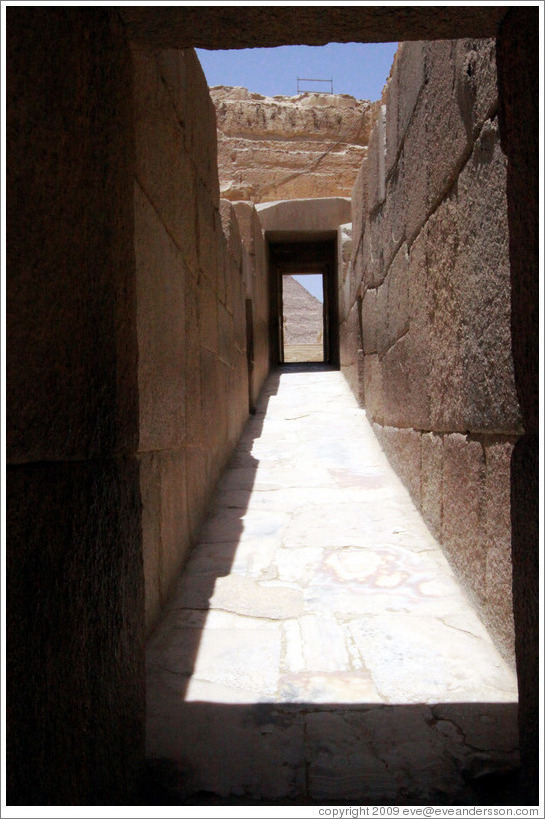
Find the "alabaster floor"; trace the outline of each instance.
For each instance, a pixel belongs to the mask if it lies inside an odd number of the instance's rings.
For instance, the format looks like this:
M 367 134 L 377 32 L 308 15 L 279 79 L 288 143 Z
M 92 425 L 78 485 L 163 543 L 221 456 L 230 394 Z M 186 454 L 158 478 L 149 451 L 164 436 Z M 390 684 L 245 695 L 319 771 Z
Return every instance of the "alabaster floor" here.
M 509 775 L 517 766 L 516 681 L 469 604 L 439 548 L 383 454 L 366 419 L 339 372 L 287 370 L 271 375 L 261 396 L 257 412 L 248 423 L 164 618 L 148 645 L 148 756 L 153 770 L 174 803 L 196 804 L 217 799 L 305 804 L 502 804 L 497 787 L 483 787 Z

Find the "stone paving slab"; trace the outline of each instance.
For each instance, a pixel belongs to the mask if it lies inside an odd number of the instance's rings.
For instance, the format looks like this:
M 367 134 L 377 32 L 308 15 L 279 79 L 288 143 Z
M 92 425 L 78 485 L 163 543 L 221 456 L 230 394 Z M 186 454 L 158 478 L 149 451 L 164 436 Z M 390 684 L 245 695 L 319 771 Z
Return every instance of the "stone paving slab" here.
M 292 800 L 296 803 L 429 804 L 488 804 L 476 784 L 495 772 L 512 771 L 517 764 L 516 711 L 517 692 L 514 674 L 499 655 L 456 580 L 446 560 L 382 452 L 363 411 L 358 408 L 340 372 L 287 372 L 270 377 L 211 505 L 210 513 L 165 615 L 148 645 L 148 756 L 174 766 L 174 801 L 205 790 L 219 799 Z

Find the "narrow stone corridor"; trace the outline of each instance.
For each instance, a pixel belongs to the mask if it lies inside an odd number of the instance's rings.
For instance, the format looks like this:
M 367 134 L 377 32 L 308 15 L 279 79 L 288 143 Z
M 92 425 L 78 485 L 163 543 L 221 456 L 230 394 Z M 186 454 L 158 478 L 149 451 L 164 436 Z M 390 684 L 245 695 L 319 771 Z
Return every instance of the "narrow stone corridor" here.
M 163 620 L 149 640 L 147 670 L 147 752 L 151 774 L 169 804 L 275 802 L 301 804 L 504 804 L 498 782 L 507 782 L 518 765 L 516 677 L 498 653 L 405 490 L 388 463 L 340 371 L 292 367 L 272 374 L 248 423 Z

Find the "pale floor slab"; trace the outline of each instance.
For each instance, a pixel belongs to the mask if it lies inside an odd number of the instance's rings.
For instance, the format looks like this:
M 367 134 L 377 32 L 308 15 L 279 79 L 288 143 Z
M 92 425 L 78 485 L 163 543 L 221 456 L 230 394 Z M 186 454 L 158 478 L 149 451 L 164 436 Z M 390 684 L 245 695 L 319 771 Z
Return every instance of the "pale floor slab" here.
M 271 376 L 219 489 L 165 617 L 148 645 L 148 757 L 170 770 L 167 788 L 174 803 L 192 804 L 190 794 L 209 793 L 216 799 L 260 800 L 262 805 L 282 801 L 300 804 L 356 802 L 363 804 L 489 804 L 480 784 L 517 767 L 516 681 L 463 593 L 442 553 L 383 454 L 371 428 L 339 372 L 284 372 Z

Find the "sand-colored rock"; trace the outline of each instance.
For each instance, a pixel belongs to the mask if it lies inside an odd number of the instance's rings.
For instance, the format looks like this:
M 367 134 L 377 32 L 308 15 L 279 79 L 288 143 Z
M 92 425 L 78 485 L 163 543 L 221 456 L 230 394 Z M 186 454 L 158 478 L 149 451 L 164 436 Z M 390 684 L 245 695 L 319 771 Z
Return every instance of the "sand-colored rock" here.
M 266 97 L 239 87 L 217 86 L 209 91 L 215 104 L 218 133 L 218 163 L 222 197 L 230 200 L 273 201 L 278 199 L 349 196 L 363 158 L 378 105 L 345 94 L 303 93 L 292 97 L 284 96 Z

